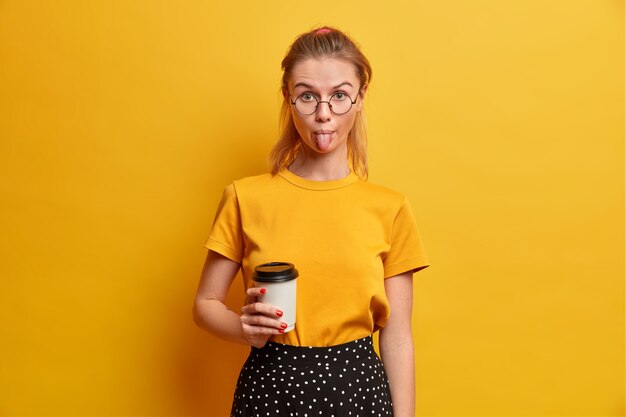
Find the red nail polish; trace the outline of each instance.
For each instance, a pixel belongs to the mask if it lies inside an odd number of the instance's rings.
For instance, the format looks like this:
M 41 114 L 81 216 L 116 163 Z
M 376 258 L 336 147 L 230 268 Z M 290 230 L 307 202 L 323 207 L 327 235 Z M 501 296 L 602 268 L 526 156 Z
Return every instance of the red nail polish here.
M 278 329 L 279 333 L 284 333 L 284 329 L 279 329 L 279 331 Z
M 277 313 L 277 316 L 281 317 L 283 316 L 283 312 L 281 310 L 277 310 L 276 315 Z
M 281 327 L 284 329 L 288 327 L 288 326 L 287 324 L 283 322 L 282 324 L 281 322 Z
M 261 294 L 265 294 L 266 293 L 266 289 L 264 288 L 263 287 L 260 291 Z

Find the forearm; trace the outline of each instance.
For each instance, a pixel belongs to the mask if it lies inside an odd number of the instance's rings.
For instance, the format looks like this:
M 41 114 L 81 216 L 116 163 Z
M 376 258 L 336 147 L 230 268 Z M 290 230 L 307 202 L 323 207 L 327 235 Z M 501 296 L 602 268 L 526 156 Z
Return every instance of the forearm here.
M 249 345 L 250 344 L 244 335 L 242 325 L 240 320 L 240 316 L 233 311 L 228 309 L 219 299 L 200 299 L 195 302 L 193 311 L 194 321 L 199 327 L 220 338 L 232 342 Z
M 414 347 L 411 333 L 410 332 L 401 338 L 386 338 L 382 333 L 379 341 L 381 356 L 389 381 L 393 404 L 394 417 L 414 417 L 415 411 Z

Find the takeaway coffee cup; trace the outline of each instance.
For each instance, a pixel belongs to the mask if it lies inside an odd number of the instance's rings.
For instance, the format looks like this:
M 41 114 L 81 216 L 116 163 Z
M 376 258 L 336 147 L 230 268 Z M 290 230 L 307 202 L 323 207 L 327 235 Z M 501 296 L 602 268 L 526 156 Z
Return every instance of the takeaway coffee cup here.
M 296 285 L 299 274 L 293 264 L 285 262 L 271 262 L 256 266 L 253 278 L 256 287 L 262 287 L 267 289 L 266 293 L 259 296 L 258 298 L 260 302 L 272 305 L 283 311 L 282 321 L 289 325 L 284 331 L 285 333 L 294 329 L 296 319 Z

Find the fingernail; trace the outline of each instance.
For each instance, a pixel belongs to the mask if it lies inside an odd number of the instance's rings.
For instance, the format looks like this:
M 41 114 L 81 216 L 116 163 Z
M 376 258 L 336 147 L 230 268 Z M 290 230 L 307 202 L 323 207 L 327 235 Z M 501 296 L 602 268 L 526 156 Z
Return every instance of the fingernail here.
M 261 294 L 265 294 L 266 293 L 266 289 L 264 288 L 263 287 L 260 291 Z
M 281 322 L 281 327 L 284 329 L 288 327 L 288 326 L 287 324 L 283 322 L 282 324 Z
M 279 329 L 279 331 L 278 329 L 279 333 L 284 333 L 284 329 Z
M 277 313 L 277 316 L 281 317 L 283 316 L 283 312 L 281 310 L 277 310 L 276 315 Z

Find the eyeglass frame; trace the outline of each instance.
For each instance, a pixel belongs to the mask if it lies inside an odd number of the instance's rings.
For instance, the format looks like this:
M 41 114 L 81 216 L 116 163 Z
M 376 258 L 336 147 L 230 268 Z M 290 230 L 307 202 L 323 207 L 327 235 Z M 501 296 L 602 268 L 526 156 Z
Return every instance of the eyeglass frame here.
M 334 93 L 330 96 L 329 100 L 325 101 L 318 100 L 316 96 L 312 92 L 306 91 L 298 95 L 292 102 L 290 99 L 290 102 L 295 108 L 297 112 L 303 115 L 310 115 L 315 113 L 318 109 L 320 103 L 326 103 L 329 105 L 329 109 L 333 114 L 338 115 L 343 115 L 349 112 L 354 104 L 357 102 L 359 96 L 358 92 L 356 97 L 353 101 L 351 96 L 344 92 L 338 91 Z M 336 94 L 345 94 L 350 100 L 351 105 L 348 110 L 342 113 L 336 113 L 332 108 L 330 102 Z M 298 99 L 305 94 L 311 94 L 315 99 L 317 103 L 315 109 L 310 113 L 303 113 L 297 108 L 296 103 L 297 99 Z M 289 98 L 292 98 L 291 94 Z

